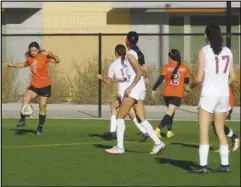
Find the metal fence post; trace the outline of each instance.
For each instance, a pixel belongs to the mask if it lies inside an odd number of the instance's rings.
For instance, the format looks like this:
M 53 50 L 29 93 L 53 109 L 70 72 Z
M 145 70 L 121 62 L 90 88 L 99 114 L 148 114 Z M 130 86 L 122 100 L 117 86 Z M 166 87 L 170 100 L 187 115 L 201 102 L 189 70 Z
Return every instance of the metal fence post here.
M 102 35 L 103 34 L 99 33 L 98 42 L 99 40 L 98 45 L 99 43 L 98 50 L 98 73 L 101 74 L 102 68 Z M 101 118 L 102 114 L 102 85 L 100 80 L 98 80 L 98 117 Z
M 227 19 L 226 24 L 226 46 L 231 49 L 231 30 L 232 22 L 231 24 L 232 19 L 231 6 L 231 1 L 227 1 L 226 14 L 226 21 Z

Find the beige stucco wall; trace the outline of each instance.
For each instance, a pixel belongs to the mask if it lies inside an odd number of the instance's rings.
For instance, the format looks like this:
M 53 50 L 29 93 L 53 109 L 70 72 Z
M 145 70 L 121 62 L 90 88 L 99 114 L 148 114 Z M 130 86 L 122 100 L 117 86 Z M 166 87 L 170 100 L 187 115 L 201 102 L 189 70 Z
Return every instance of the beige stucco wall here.
M 43 33 L 127 33 L 130 29 L 130 24 L 120 25 L 107 25 L 107 12 L 111 10 L 111 3 L 107 2 L 102 2 L 98 3 L 94 2 L 75 2 L 67 3 L 63 2 L 55 3 L 45 2 L 47 3 L 43 3 L 43 14 L 44 16 Z M 65 71 L 69 71 L 71 62 L 75 61 L 83 66 L 85 66 L 92 58 L 97 60 L 98 54 L 98 36 L 51 36 L 49 37 L 44 37 L 44 46 L 49 49 L 53 50 L 57 55 L 58 53 L 61 59 L 61 63 L 59 67 L 64 67 Z M 124 42 L 124 37 L 115 36 L 113 37 L 108 37 L 108 39 L 103 39 L 103 56 L 109 56 L 113 55 L 113 49 L 115 45 L 121 42 Z M 127 11 L 121 14 L 121 18 L 126 20 L 128 23 L 130 19 L 130 14 L 127 9 Z

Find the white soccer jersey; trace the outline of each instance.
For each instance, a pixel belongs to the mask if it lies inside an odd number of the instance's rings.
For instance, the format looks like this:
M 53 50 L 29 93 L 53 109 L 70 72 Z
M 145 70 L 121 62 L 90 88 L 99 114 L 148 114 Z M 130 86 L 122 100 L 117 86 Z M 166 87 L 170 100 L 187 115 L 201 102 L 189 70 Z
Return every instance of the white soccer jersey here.
M 127 79 L 127 75 L 126 74 L 125 69 L 121 61 L 121 59 L 119 59 L 115 60 L 109 67 L 108 72 L 108 77 L 112 79 L 114 78 L 119 79 Z M 124 96 L 124 92 L 126 88 L 126 82 L 118 82 L 118 93 L 120 97 L 123 97 Z
M 126 55 L 126 60 L 124 62 L 125 70 L 126 68 L 127 78 L 127 80 L 128 78 L 127 83 L 129 87 L 132 83 L 136 75 L 135 71 L 130 63 L 127 58 L 127 57 Z M 143 76 L 141 76 L 141 78 L 136 85 L 137 87 L 138 85 L 139 89 L 143 90 L 147 90 L 146 89 Z M 129 54 L 133 55 L 136 59 L 137 60 L 138 60 L 138 56 L 136 52 L 134 50 L 130 50 L 127 52 L 127 56 Z
M 205 71 L 204 78 L 202 86 L 201 96 L 221 96 L 221 97 L 225 96 L 229 96 L 229 84 L 228 79 L 229 81 L 230 67 L 233 59 L 232 53 L 230 49 L 226 47 L 223 47 L 223 48 L 219 55 L 215 55 L 210 45 L 206 45 L 202 49 L 205 55 L 205 68 L 204 66 Z
M 132 98 L 133 98 L 137 100 L 141 99 L 144 100 L 144 96 L 141 95 L 146 95 L 142 92 L 146 90 L 145 84 L 143 76 L 142 75 L 140 79 L 137 83 L 133 89 L 130 95 L 130 97 L 133 96 Z M 127 58 L 127 56 L 126 55 L 126 60 L 124 62 L 124 66 L 126 71 L 127 77 L 127 87 L 129 87 L 132 83 L 136 75 L 135 71 L 130 63 Z M 131 50 L 126 53 L 133 55 L 138 61 L 138 56 L 136 52 L 133 50 Z

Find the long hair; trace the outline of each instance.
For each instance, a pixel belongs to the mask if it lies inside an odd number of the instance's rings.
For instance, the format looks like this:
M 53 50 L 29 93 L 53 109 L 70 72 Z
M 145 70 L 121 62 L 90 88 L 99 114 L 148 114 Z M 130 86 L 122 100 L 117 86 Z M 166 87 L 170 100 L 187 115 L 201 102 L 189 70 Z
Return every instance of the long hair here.
M 207 26 L 205 30 L 205 33 L 209 42 L 210 42 L 210 45 L 214 53 L 214 54 L 218 55 L 222 50 L 223 44 L 222 46 L 223 39 L 221 34 L 221 30 L 219 26 L 216 24 L 211 24 L 207 25 Z
M 126 49 L 124 45 L 120 44 L 119 44 L 117 45 L 116 45 L 115 49 L 115 53 L 117 53 L 117 55 L 121 56 L 121 60 L 123 64 L 125 59 L 126 53 Z
M 31 56 L 30 51 L 31 48 L 34 47 L 38 49 L 40 54 L 42 52 L 43 52 L 40 47 L 40 45 L 36 42 L 31 42 L 28 47 L 28 50 L 25 54 L 26 57 Z
M 176 49 L 172 49 L 168 54 L 171 59 L 177 62 L 177 66 L 175 68 L 172 73 L 172 77 L 171 75 L 172 81 L 174 79 L 174 75 L 178 72 L 178 70 L 181 65 L 181 57 L 180 52 Z
M 145 64 L 144 54 L 141 51 L 137 45 L 136 45 L 139 39 L 139 38 L 138 34 L 134 31 L 132 31 L 128 33 L 126 38 L 126 42 L 129 46 L 130 48 L 136 52 L 138 56 L 138 60 L 141 65 Z

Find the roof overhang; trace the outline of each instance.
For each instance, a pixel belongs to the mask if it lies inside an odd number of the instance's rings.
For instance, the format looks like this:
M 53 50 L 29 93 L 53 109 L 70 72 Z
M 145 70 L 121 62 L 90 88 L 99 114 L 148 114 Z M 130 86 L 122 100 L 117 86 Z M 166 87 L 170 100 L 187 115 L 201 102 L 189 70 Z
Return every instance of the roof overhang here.
M 146 9 L 157 8 L 161 9 L 164 8 L 186 8 L 184 9 L 193 8 L 201 8 L 199 9 L 206 8 L 216 8 L 214 9 L 221 8 L 226 8 L 226 2 L 113 2 L 112 7 L 115 8 L 148 8 Z M 240 8 L 240 2 L 238 1 L 236 2 L 232 2 L 232 8 Z
M 41 9 L 42 7 L 42 2 L 2 2 L 2 12 L 3 10 L 3 9 L 16 8 L 22 8 L 27 9 L 25 8 Z

